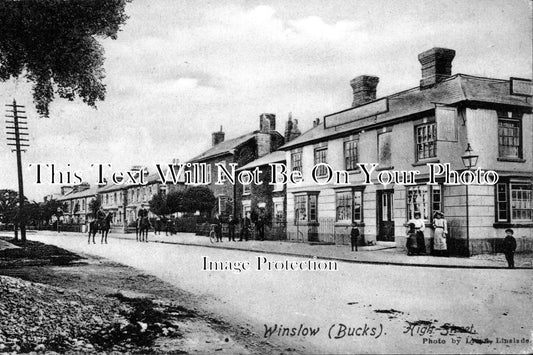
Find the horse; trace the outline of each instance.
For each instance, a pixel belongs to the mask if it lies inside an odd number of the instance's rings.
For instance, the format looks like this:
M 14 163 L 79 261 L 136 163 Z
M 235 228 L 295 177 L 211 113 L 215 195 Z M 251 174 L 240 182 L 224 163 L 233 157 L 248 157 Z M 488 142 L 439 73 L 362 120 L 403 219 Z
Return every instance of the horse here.
M 104 220 L 99 219 L 97 220 L 92 220 L 89 224 L 88 243 L 89 245 L 90 243 L 91 237 L 92 235 L 93 243 L 94 244 L 96 244 L 95 239 L 95 237 L 99 230 L 102 230 L 102 227 L 101 227 L 104 222 Z
M 110 228 L 112 217 L 111 213 L 108 213 L 100 224 L 99 228 L 101 233 L 101 244 L 105 243 L 104 242 L 104 240 L 106 245 L 107 243 L 107 239 Z
M 151 224 L 147 216 L 142 216 L 144 217 L 139 217 L 137 224 L 136 233 L 136 237 L 138 242 L 148 242 L 148 233 L 151 226 Z

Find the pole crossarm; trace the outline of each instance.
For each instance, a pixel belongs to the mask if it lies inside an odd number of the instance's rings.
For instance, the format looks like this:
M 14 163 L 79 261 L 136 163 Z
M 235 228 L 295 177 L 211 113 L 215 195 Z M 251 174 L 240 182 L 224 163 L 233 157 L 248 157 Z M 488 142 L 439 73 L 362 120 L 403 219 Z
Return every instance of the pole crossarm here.
M 24 194 L 22 169 L 21 152 L 26 152 L 26 150 L 21 148 L 28 147 L 30 145 L 23 142 L 29 142 L 29 139 L 21 138 L 21 135 L 28 136 L 28 133 L 22 133 L 21 130 L 28 130 L 26 116 L 20 116 L 21 113 L 25 113 L 23 105 L 17 105 L 16 101 L 14 98 L 12 104 L 6 104 L 5 106 L 11 108 L 7 110 L 6 118 L 6 124 L 7 134 L 14 135 L 14 137 L 7 136 L 7 145 L 16 147 L 10 151 L 16 152 L 17 161 L 18 183 L 19 190 L 18 194 L 19 200 L 18 207 L 19 205 L 18 223 L 20 227 L 20 233 L 22 242 L 26 242 L 26 232 L 24 210 Z

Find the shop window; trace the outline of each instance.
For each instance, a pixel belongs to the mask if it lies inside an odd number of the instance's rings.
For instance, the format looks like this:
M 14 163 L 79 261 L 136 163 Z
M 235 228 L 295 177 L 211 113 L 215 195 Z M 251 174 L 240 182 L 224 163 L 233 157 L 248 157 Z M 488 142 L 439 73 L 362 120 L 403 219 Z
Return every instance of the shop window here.
M 302 194 L 300 195 L 295 195 L 295 206 L 294 204 L 295 221 L 306 222 L 318 222 L 318 194 Z
M 507 183 L 498 183 L 496 186 L 496 219 L 498 222 L 521 223 L 529 223 L 533 222 L 533 214 L 532 210 L 533 206 L 533 191 L 532 184 L 527 182 L 511 182 Z
M 442 197 L 442 190 L 440 186 L 436 185 L 418 185 L 416 186 L 409 186 L 407 189 L 407 220 L 413 219 L 416 212 L 420 212 L 423 219 L 427 221 L 431 221 L 434 211 L 443 210 Z

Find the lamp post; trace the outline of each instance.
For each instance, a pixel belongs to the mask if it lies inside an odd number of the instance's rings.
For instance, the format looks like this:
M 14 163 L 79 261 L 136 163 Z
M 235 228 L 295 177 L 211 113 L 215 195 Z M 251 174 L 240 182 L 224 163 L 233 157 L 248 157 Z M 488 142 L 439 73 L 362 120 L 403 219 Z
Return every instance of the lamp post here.
M 461 156 L 463 164 L 468 171 L 477 165 L 479 155 L 475 155 L 470 143 L 467 143 L 467 147 L 465 151 L 465 154 Z M 467 256 L 470 257 L 469 230 L 469 184 L 466 184 L 466 226 Z

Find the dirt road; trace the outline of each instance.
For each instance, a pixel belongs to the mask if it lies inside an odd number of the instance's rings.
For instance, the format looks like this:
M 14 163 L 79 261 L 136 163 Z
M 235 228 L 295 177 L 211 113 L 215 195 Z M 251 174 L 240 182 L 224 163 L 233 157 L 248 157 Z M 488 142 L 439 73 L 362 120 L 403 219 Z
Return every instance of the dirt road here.
M 530 306 L 532 302 L 531 270 L 489 270 L 443 269 L 337 263 L 336 271 L 295 271 L 257 270 L 257 258 L 266 258 L 275 265 L 296 261 L 306 263 L 305 259 L 244 252 L 152 243 L 142 244 L 133 241 L 112 239 L 108 245 L 87 245 L 86 240 L 79 237 L 63 235 L 59 236 L 31 236 L 36 240 L 54 244 L 74 251 L 98 255 L 142 270 L 197 296 L 202 308 L 231 320 L 233 324 L 250 325 L 253 333 L 267 340 L 285 344 L 307 352 L 339 353 L 370 352 L 418 353 L 497 352 L 531 352 L 531 332 L 533 325 Z M 205 256 L 208 261 L 235 264 L 249 263 L 248 270 L 205 271 Z

